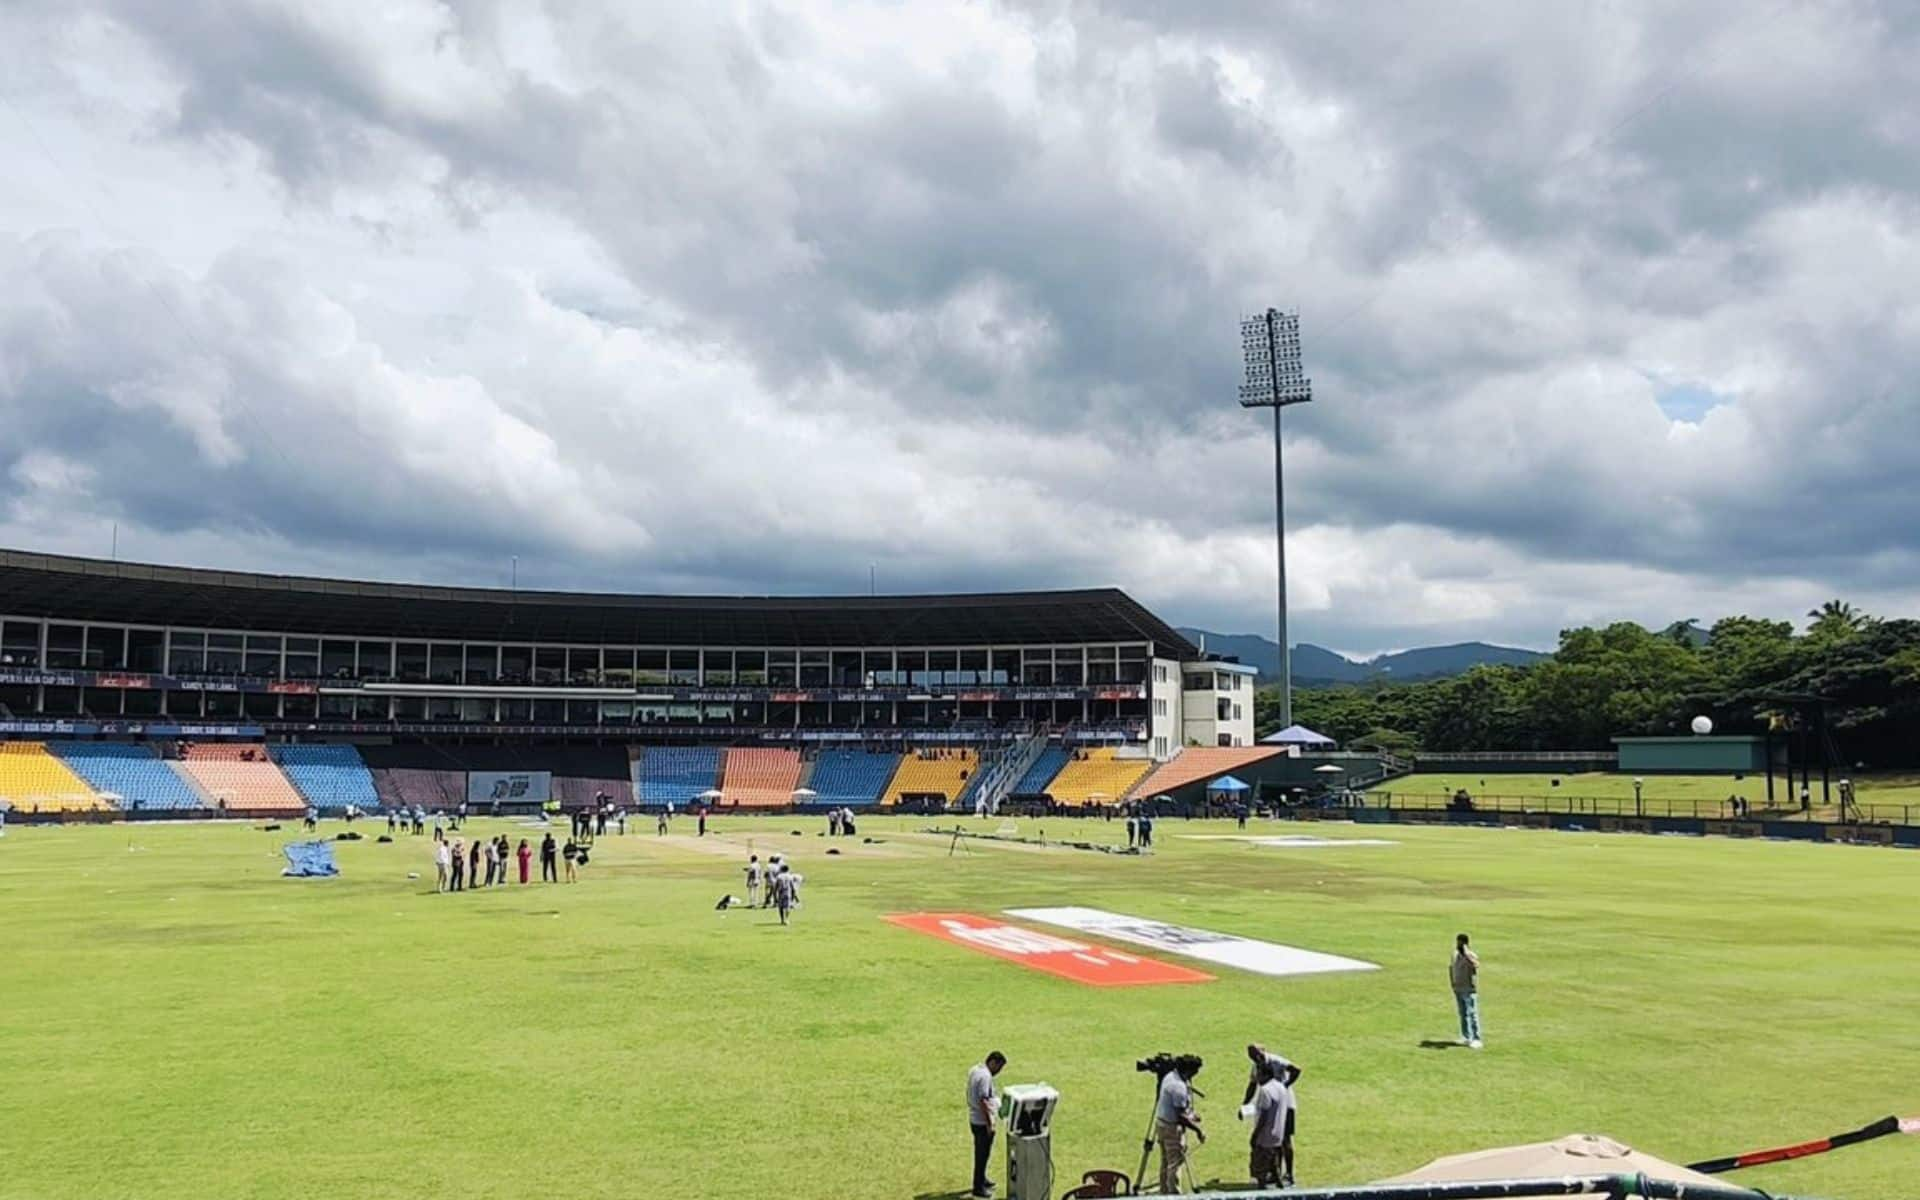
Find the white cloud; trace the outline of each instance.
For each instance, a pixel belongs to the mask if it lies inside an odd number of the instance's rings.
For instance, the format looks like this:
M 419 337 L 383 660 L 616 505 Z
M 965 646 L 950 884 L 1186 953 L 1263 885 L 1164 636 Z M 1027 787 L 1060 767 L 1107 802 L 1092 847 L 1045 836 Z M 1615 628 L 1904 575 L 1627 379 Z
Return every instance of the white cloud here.
M 1301 10 L 1280 37 L 1259 6 L 730 5 L 137 4 L 98 0 L 0 11 L 0 39 L 28 50 L 0 126 L 16 183 L 0 199 L 0 535 L 15 544 L 98 551 L 104 524 L 142 557 L 486 582 L 511 553 L 550 585 L 767 591 L 860 588 L 870 561 L 892 589 L 1122 584 L 1179 621 L 1264 630 L 1271 620 L 1270 446 L 1265 422 L 1232 406 L 1236 316 L 1272 302 L 1301 305 L 1318 402 L 1289 414 L 1292 598 L 1303 635 L 1358 649 L 1469 636 L 1540 643 L 1572 621 L 1800 611 L 1829 594 L 1908 611 L 1920 596 L 1910 448 L 1919 432 L 1920 276 L 1920 34 L 1890 10 L 1794 7 L 1756 23 L 1740 7 L 1559 9 L 1501 4 L 1385 24 L 1336 8 Z M 1725 400 L 1678 424 L 1661 407 L 1674 380 Z

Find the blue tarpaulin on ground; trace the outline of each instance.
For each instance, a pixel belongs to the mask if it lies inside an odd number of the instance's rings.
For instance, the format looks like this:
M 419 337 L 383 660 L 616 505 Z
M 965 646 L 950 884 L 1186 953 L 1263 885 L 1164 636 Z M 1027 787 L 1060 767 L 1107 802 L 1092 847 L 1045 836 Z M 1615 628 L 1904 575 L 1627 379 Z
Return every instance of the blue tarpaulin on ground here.
M 338 875 L 339 871 L 334 859 L 332 843 L 325 841 L 311 841 L 286 844 L 282 850 L 289 864 L 283 871 L 283 876 L 294 877 L 321 877 Z

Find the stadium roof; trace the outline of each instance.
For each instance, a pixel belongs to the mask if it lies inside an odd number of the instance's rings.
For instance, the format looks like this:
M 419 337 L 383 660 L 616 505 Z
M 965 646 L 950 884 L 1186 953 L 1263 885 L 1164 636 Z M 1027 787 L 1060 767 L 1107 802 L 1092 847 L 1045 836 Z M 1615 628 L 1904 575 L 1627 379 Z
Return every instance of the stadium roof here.
M 404 639 L 635 645 L 808 646 L 966 645 L 1152 641 L 1169 657 L 1196 658 L 1197 647 L 1120 589 L 905 596 L 728 597 L 634 595 L 466 588 L 356 581 L 185 568 L 0 550 L 0 613 L 71 620 Z

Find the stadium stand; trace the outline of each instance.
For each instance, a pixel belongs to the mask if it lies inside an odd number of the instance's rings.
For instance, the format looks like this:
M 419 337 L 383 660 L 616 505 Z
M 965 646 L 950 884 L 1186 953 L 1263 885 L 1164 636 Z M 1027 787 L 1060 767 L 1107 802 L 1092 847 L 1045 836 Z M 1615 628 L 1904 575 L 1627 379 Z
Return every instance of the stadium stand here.
M 18 812 L 76 812 L 111 810 L 114 806 L 96 793 L 94 789 L 63 760 L 50 752 L 42 742 L 0 742 L 0 798 L 9 802 Z
M 591 805 L 597 796 L 604 795 L 610 804 L 629 809 L 634 803 L 631 767 L 627 750 L 622 747 L 572 747 L 556 748 L 539 753 L 539 768 L 552 770 L 552 798 L 569 808 Z
M 642 806 L 662 806 L 669 803 L 682 807 L 695 803 L 701 793 L 714 789 L 721 773 L 723 751 L 714 747 L 655 747 L 639 751 L 633 769 L 635 802 Z
M 1064 747 L 1050 746 L 1043 751 L 1012 788 L 1011 794 L 1033 796 L 1046 793 L 1052 780 L 1071 759 L 1071 751 Z
M 149 745 L 112 742 L 49 743 L 47 747 L 98 793 L 119 796 L 117 807 L 130 811 L 181 811 L 210 807 L 208 800 Z
M 938 795 L 948 800 L 958 799 L 978 764 L 975 752 L 969 749 L 916 750 L 903 758 L 882 799 L 882 805 L 896 805 L 905 797 L 925 795 Z
M 372 778 L 358 750 L 350 745 L 310 744 L 290 744 L 270 747 L 270 754 L 293 786 L 310 804 L 323 812 L 340 812 L 350 805 L 367 812 L 375 810 L 380 802 Z
M 720 789 L 723 794 L 721 805 L 728 807 L 753 808 L 773 808 L 784 807 L 794 802 L 793 792 L 799 785 L 802 763 L 799 751 L 779 748 L 736 748 L 727 751 Z
M 1266 747 L 1188 747 L 1137 782 L 1128 795 L 1133 798 L 1147 797 L 1167 793 L 1203 780 L 1208 780 L 1283 753 L 1283 747 L 1270 746 Z
M 863 807 L 878 803 L 900 763 L 900 754 L 844 749 L 828 749 L 820 752 L 814 763 L 812 776 L 806 785 L 818 794 L 804 801 L 810 807 Z
M 1077 751 L 1061 769 L 1044 790 L 1056 804 L 1067 806 L 1117 803 L 1145 776 L 1153 764 L 1146 756 L 1121 757 L 1115 749 L 1102 747 Z
M 305 811 L 306 802 L 268 755 L 263 744 L 200 743 L 182 742 L 179 768 L 216 806 L 231 811 L 295 814 Z
M 369 768 L 373 786 L 383 808 L 419 806 L 429 811 L 446 811 L 454 809 L 465 797 L 466 777 L 464 772 L 424 768 L 392 767 Z

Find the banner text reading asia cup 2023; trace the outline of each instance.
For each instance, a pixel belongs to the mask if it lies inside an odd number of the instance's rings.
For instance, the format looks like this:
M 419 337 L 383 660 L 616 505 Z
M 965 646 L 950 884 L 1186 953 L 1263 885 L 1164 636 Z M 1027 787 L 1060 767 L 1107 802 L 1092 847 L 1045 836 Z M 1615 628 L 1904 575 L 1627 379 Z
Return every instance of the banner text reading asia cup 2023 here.
M 1130 986 L 1211 981 L 1214 977 L 1189 968 L 1020 927 L 967 913 L 888 914 L 884 920 L 958 945 L 1091 986 Z

